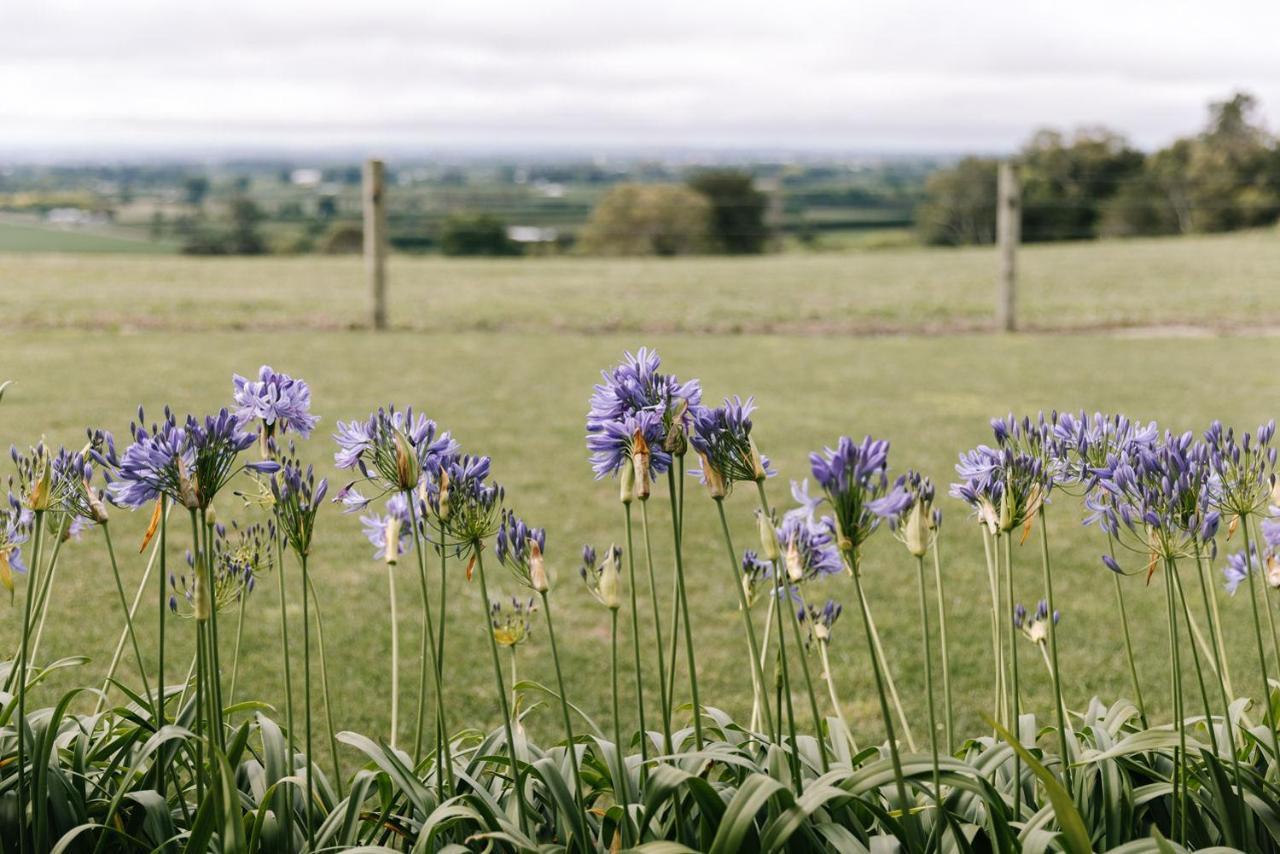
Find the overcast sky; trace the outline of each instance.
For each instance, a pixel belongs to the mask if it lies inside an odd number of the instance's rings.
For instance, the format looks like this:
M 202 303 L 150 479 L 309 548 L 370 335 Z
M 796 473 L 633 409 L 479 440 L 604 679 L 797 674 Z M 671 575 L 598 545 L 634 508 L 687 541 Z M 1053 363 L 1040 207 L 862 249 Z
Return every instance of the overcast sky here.
M 306 0 L 154 0 L 0 0 L 0 151 L 34 153 L 136 151 L 460 149 L 725 147 L 917 152 L 998 151 L 1013 148 L 1038 126 L 1110 125 L 1149 148 L 1200 126 L 1207 102 L 1241 87 L 1259 96 L 1268 117 L 1280 117 L 1280 0 L 1052 0 L 897 0 L 795 0 L 712 2 L 705 0 L 406 0 Z

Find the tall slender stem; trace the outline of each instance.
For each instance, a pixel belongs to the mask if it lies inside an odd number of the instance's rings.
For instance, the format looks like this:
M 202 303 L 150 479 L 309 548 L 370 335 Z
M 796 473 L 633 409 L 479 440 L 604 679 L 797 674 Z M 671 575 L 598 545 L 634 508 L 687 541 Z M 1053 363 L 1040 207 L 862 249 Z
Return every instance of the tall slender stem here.
M 23 853 L 27 848 L 27 834 L 25 826 L 28 809 L 27 798 L 26 733 L 27 729 L 26 710 L 27 679 L 29 664 L 29 638 L 34 601 L 38 588 L 45 510 L 36 510 L 34 514 L 34 526 L 32 554 L 24 604 L 23 623 L 19 657 L 13 689 L 17 692 L 17 718 L 14 722 L 17 733 L 18 813 L 19 847 Z
M 421 761 L 421 750 L 425 711 L 425 694 L 429 667 L 433 683 L 435 698 L 436 730 L 437 736 L 447 727 L 444 718 L 440 663 L 436 656 L 435 632 L 430 603 L 430 598 L 422 536 L 418 526 L 416 499 L 411 490 L 406 490 L 405 496 L 418 566 L 423 615 L 423 622 L 421 642 L 421 664 L 414 757 L 415 764 Z M 438 788 L 442 801 L 444 798 L 444 776 L 438 773 L 445 763 L 446 739 L 436 737 L 436 761 Z
M 935 536 L 932 546 L 932 552 L 939 624 L 939 636 L 943 689 L 945 708 L 945 738 L 948 755 L 955 751 L 954 740 L 954 714 L 950 675 L 948 636 L 948 624 L 938 540 Z
M 677 464 L 683 469 L 683 456 L 678 456 L 672 467 L 668 468 L 669 494 L 672 518 L 674 543 L 675 563 L 680 606 L 683 616 L 683 625 L 687 663 L 693 707 L 693 718 L 696 748 L 700 751 L 704 748 L 704 742 L 702 720 L 702 708 L 699 695 L 691 619 L 688 604 L 682 553 L 682 540 L 680 528 L 681 514 L 676 502 L 676 484 L 673 470 Z
M 733 545 L 722 498 L 714 498 L 728 555 L 731 574 L 731 585 L 736 592 L 751 661 L 753 684 L 756 693 L 754 707 L 763 710 L 770 736 L 777 742 L 781 740 L 779 734 L 775 729 L 774 721 L 765 694 L 765 684 L 760 650 L 754 627 L 749 604 L 742 584 L 736 552 Z
M 290 774 L 293 770 L 293 747 L 296 737 L 296 730 L 294 726 L 294 712 L 291 664 L 292 651 L 289 640 L 283 538 L 277 534 L 276 543 L 276 561 L 279 603 L 279 613 L 281 637 L 286 720 L 288 731 L 288 742 L 290 746 Z M 278 517 L 276 531 L 280 530 Z
M 167 586 L 168 576 L 166 568 L 168 498 L 163 496 L 159 499 L 161 504 L 159 529 L 158 618 L 158 642 L 157 691 L 155 712 L 157 733 L 164 726 L 165 716 L 165 626 L 167 610 Z M 168 770 L 168 751 L 161 747 L 159 754 L 158 770 L 156 784 L 162 800 L 166 799 L 167 786 L 165 777 Z
M 642 533 L 649 579 L 649 587 L 654 626 L 654 639 L 658 662 L 663 733 L 667 752 L 672 753 L 675 749 L 672 733 L 671 721 L 673 700 L 667 689 L 666 666 L 664 662 L 664 649 L 657 584 L 651 545 L 647 511 L 647 500 L 641 500 Z
M 841 703 L 837 694 L 827 648 L 828 640 L 819 640 L 818 647 L 823 669 L 823 677 L 827 687 L 830 701 L 836 718 L 840 721 L 844 729 L 844 736 L 850 740 L 850 749 L 856 751 L 856 743 L 852 741 L 852 733 L 843 714 Z
M 514 735 L 511 705 L 508 701 L 496 639 L 490 625 L 490 602 L 482 555 L 482 544 L 477 541 L 472 544 L 481 591 L 481 601 L 485 631 L 489 639 L 497 689 L 503 717 L 503 724 L 509 752 L 519 822 L 521 829 L 527 832 L 528 825 L 524 801 L 523 776 L 520 767 Z
M 238 599 L 238 614 L 236 632 L 233 650 L 233 659 L 231 676 L 228 695 L 228 705 L 234 706 L 236 691 L 245 617 L 245 613 L 248 591 L 242 587 Z
M 102 691 L 95 703 L 94 714 L 100 713 L 106 702 L 106 696 L 121 660 L 128 637 L 127 625 L 118 638 L 103 684 Z M 133 599 L 127 610 L 128 620 L 132 621 L 136 616 L 144 595 L 159 552 L 158 540 L 148 560 Z M 147 694 L 148 702 L 152 704 L 154 713 L 154 699 L 148 689 Z
M 1022 740 L 1020 725 L 1019 666 L 1016 634 L 1010 622 L 1006 627 L 1006 633 L 1009 638 L 1011 689 L 1009 708 L 1009 729 L 1020 744 Z M 1001 622 L 1011 621 L 1015 605 L 1014 580 L 1012 557 L 1012 536 L 1008 532 L 1004 535 L 1006 610 Z M 1014 816 L 1016 820 L 1021 814 L 1022 777 L 1020 756 L 1015 753 L 1014 760 Z M 1063 761 L 1067 760 L 1064 754 Z
M 313 813 L 314 807 L 314 773 L 311 688 L 310 625 L 310 592 L 311 586 L 309 582 L 307 556 L 303 553 L 300 557 L 303 580 L 304 686 L 304 723 L 306 751 L 305 755 L 306 771 L 306 804 L 305 815 L 308 850 L 315 850 L 315 839 Z
M 1220 643 L 1220 630 L 1210 603 L 1210 592 L 1204 576 L 1201 544 L 1197 541 L 1195 545 L 1195 556 L 1198 580 L 1206 615 L 1209 622 L 1214 668 L 1219 677 L 1217 683 L 1219 698 L 1222 704 L 1224 730 L 1230 750 L 1233 769 L 1233 776 L 1238 792 L 1243 792 L 1243 784 L 1233 722 L 1231 716 L 1230 699 L 1223 675 L 1225 654 Z M 1241 816 L 1241 839 L 1246 837 L 1247 819 Z
M 328 739 L 334 773 L 334 781 L 340 798 L 344 797 L 344 786 L 341 775 L 336 737 L 332 714 L 332 706 L 328 676 L 321 605 L 312 581 L 308 575 L 306 583 L 312 586 L 310 590 L 314 605 L 317 640 L 317 648 L 320 664 L 321 690 L 324 706 Z
M 629 847 L 631 843 L 631 824 L 629 816 L 630 789 L 624 751 L 622 743 L 622 729 L 619 702 L 618 631 L 618 607 L 610 608 L 611 630 L 611 683 L 612 711 L 618 778 L 615 782 L 615 797 L 622 808 L 621 830 L 623 844 Z
M 34 634 L 29 655 L 33 661 L 38 657 L 51 599 L 51 589 L 56 575 L 67 523 L 67 516 L 61 514 L 53 537 L 54 547 L 42 573 L 39 596 L 36 605 L 37 618 L 34 627 Z
M 214 739 L 219 748 L 225 750 L 225 733 L 223 725 L 222 674 L 218 625 L 218 609 L 216 601 L 213 601 L 209 616 L 209 674 L 211 693 L 211 705 Z M 213 526 L 207 522 L 206 511 L 202 509 L 200 513 L 201 528 L 204 536 L 203 563 L 206 580 L 210 597 L 215 597 L 212 541 L 213 537 Z
M 447 552 L 443 542 L 439 545 L 440 557 L 440 601 L 439 608 L 440 616 L 435 657 L 439 668 L 439 682 L 444 685 L 445 677 L 445 645 L 447 618 L 448 613 Z M 443 696 L 437 696 L 439 723 L 437 737 L 444 761 L 445 782 L 449 791 L 454 791 L 454 773 L 452 759 L 452 751 Z
M 1008 721 L 1005 652 L 1004 633 L 1005 623 L 1001 618 L 1003 598 L 1002 583 L 999 567 L 999 554 L 998 535 L 991 535 L 984 523 L 981 528 L 991 593 L 993 661 L 995 662 L 995 677 L 994 681 L 995 697 L 993 718 L 998 721 Z
M 1069 750 L 1067 726 L 1068 722 L 1061 681 L 1061 675 L 1056 633 L 1055 606 L 1047 527 L 1047 515 L 1042 503 L 1039 511 L 1041 550 L 1047 604 L 1049 612 L 1048 631 L 1050 656 L 1053 664 L 1052 682 L 1055 694 L 1058 725 L 1059 746 L 1061 751 L 1062 771 L 1067 790 L 1072 791 L 1071 756 Z
M 875 654 L 870 619 L 870 610 L 863 590 L 860 573 L 859 559 L 856 551 L 849 554 L 851 571 L 867 637 L 868 649 L 871 654 L 874 678 L 892 766 L 899 800 L 899 807 L 905 819 L 909 813 L 910 808 L 892 717 L 886 695 L 879 657 Z
M 1280 768 L 1280 729 L 1272 711 L 1270 683 L 1263 640 L 1259 608 L 1259 599 L 1257 589 L 1262 567 L 1253 565 L 1256 563 L 1251 547 L 1248 517 L 1242 517 L 1241 528 L 1243 532 L 1246 563 L 1250 570 L 1246 575 L 1249 588 L 1263 691 L 1262 697 L 1264 709 L 1266 709 L 1265 720 L 1272 737 L 1273 755 L 1272 764 Z
M 143 686 L 143 696 L 152 697 L 144 660 L 142 656 L 134 627 L 131 610 L 126 597 L 110 535 L 109 523 L 103 522 L 101 526 L 112 569 L 113 576 L 123 613 L 125 617 L 126 631 L 132 646 Z
M 647 774 L 648 748 L 648 737 L 645 718 L 643 686 L 644 682 L 640 648 L 640 629 L 633 538 L 633 528 L 630 502 L 625 502 L 624 508 L 629 580 L 629 596 L 632 643 L 636 686 L 638 722 L 640 733 L 640 746 L 642 761 L 640 768 L 642 781 Z
M 926 583 L 926 569 L 923 555 L 917 555 L 919 605 L 922 636 L 922 652 L 925 668 L 925 688 L 929 719 L 933 788 L 933 799 L 938 812 L 937 820 L 941 822 L 941 792 L 936 710 L 933 687 L 932 646 Z
M 910 751 L 915 752 L 917 748 L 911 728 L 900 697 L 888 658 L 885 653 L 877 627 L 868 606 L 867 618 L 870 627 L 872 647 L 879 660 L 889 698 L 893 705 L 902 730 L 903 737 Z
M 1184 767 L 1186 759 L 1186 743 L 1185 718 L 1182 702 L 1182 675 L 1179 650 L 1178 622 L 1172 583 L 1170 562 L 1166 559 L 1164 568 L 1169 632 L 1169 646 L 1171 677 L 1171 700 L 1175 723 L 1180 743 L 1175 747 L 1173 792 L 1172 796 L 1173 810 L 1172 833 L 1179 842 L 1186 838 L 1184 834 L 1186 802 L 1186 777 Z
M 1147 714 L 1137 670 L 1131 637 L 1124 594 L 1119 575 L 1112 572 L 1118 608 L 1125 642 L 1126 656 L 1140 720 L 1144 728 L 1149 726 Z M 1114 561 L 1114 540 L 1108 531 L 1108 552 Z M 1197 552 L 1197 565 L 1199 565 L 1199 556 Z
M 566 752 L 569 759 L 574 786 L 574 796 L 578 811 L 575 816 L 580 835 L 579 845 L 585 848 L 589 840 L 585 819 L 585 804 L 583 798 L 575 738 L 564 679 L 558 653 L 558 650 L 547 590 L 540 592 L 556 676 L 566 740 Z
M 399 645 L 398 614 L 394 564 L 387 563 L 391 658 L 390 689 L 391 693 L 390 712 L 390 728 L 389 743 L 392 750 L 396 749 L 399 724 Z

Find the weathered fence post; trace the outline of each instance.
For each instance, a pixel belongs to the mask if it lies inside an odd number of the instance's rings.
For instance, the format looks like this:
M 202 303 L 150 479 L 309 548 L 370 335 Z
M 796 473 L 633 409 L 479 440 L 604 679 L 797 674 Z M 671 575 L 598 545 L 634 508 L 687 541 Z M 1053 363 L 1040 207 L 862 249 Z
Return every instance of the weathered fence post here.
M 1007 332 L 1016 331 L 1016 249 L 1020 241 L 1021 222 L 1020 190 L 1017 173 L 1013 164 L 1008 160 L 1000 162 L 998 171 L 996 237 L 999 254 L 997 322 L 1000 330 Z
M 384 191 L 384 165 L 381 160 L 371 159 L 364 163 L 362 194 L 363 206 L 363 238 L 365 265 L 370 287 L 372 316 L 372 325 L 375 330 L 383 330 L 387 328 L 386 279 L 385 269 L 387 246 L 386 232 L 387 222 Z

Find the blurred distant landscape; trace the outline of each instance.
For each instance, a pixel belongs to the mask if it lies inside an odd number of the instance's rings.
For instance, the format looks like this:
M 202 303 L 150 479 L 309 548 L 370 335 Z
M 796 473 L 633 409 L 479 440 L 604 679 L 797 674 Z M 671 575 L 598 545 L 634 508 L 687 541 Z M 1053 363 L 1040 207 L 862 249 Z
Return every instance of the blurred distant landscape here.
M 688 152 L 668 155 L 486 154 L 407 155 L 387 161 L 389 237 L 393 252 L 463 256 L 567 255 L 638 256 L 841 251 L 931 245 L 979 245 L 994 242 L 997 158 L 979 155 L 869 155 Z M 182 253 L 196 255 L 349 254 L 362 250 L 360 161 L 313 155 L 234 158 L 210 162 L 173 159 L 0 163 L 0 251 Z M 1150 152 L 1137 149 L 1120 130 L 1100 127 L 1035 132 L 1014 157 L 1022 183 L 1022 235 L 1027 242 L 1222 232 L 1273 225 L 1280 216 L 1280 145 L 1262 121 L 1259 102 L 1241 92 L 1210 104 L 1202 130 Z

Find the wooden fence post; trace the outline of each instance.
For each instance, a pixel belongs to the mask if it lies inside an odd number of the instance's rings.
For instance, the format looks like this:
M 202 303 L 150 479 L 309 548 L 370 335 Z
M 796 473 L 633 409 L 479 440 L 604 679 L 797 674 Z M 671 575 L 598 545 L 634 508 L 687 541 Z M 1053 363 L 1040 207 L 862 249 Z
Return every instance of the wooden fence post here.
M 364 163 L 362 192 L 363 208 L 363 240 L 365 264 L 371 295 L 372 325 L 375 330 L 384 330 L 387 326 L 386 285 L 387 221 L 384 189 L 384 163 L 377 159 L 369 159 Z
M 997 321 L 999 329 L 1005 332 L 1016 332 L 1016 249 L 1020 241 L 1021 223 L 1020 188 L 1017 174 L 1013 164 L 1008 160 L 1000 162 L 998 172 L 996 234 L 999 255 Z

